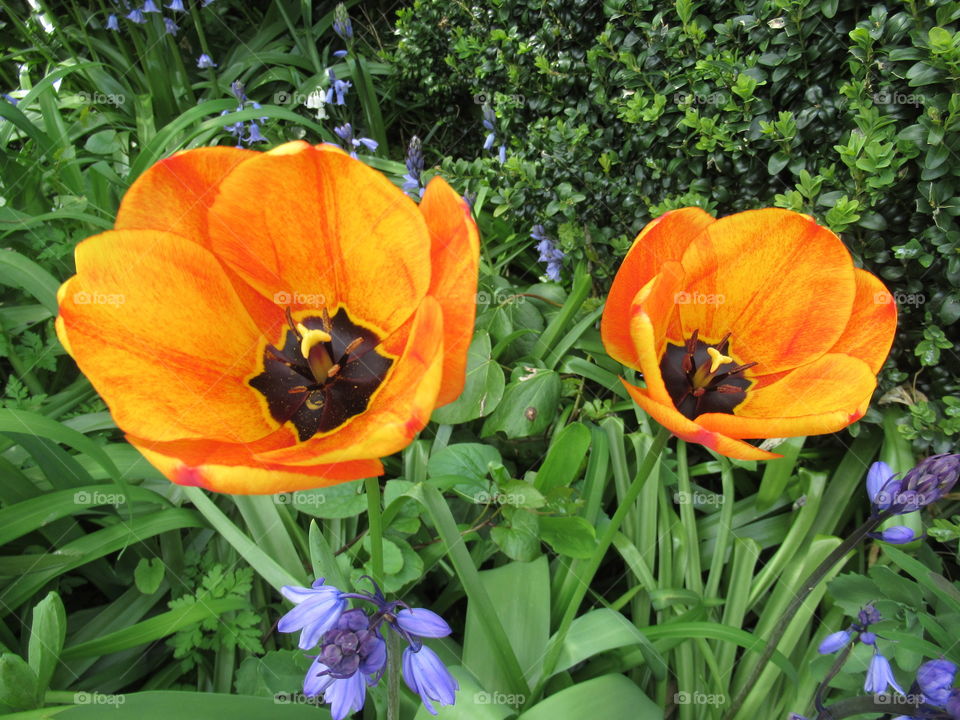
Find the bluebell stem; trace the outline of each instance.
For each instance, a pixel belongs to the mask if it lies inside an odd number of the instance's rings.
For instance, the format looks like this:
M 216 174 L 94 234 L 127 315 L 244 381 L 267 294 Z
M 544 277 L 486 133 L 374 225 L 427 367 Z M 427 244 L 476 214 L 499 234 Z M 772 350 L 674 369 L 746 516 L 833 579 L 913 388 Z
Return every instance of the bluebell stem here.
M 328 68 L 329 85 L 326 96 L 326 101 L 328 104 L 333 103 L 337 105 L 345 105 L 344 97 L 347 91 L 352 85 L 351 81 L 339 80 L 337 77 L 334 70 Z
M 206 69 L 213 68 L 217 67 L 217 65 L 208 54 L 204 53 L 199 56 L 197 63 L 197 67 L 201 69 Z
M 168 9 L 175 12 L 185 12 L 185 8 L 183 4 L 182 0 L 172 0 L 169 4 L 165 6 Z
M 107 19 L 106 25 L 106 29 L 114 31 L 119 31 L 119 24 L 117 16 L 111 12 Z
M 163 17 L 165 28 L 166 33 L 176 36 L 180 29 L 176 22 L 171 18 L 165 17 L 164 19 Z
M 374 582 L 374 593 L 345 593 L 334 587 L 325 585 L 321 577 L 311 588 L 283 587 L 281 593 L 299 605 L 281 618 L 277 628 L 284 633 L 302 630 L 299 645 L 303 650 L 321 644 L 304 682 L 304 694 L 311 697 L 323 693 L 324 701 L 330 704 L 333 720 L 341 720 L 364 705 L 367 686 L 378 683 L 387 664 L 387 646 L 382 634 L 384 625 L 406 642 L 402 657 L 402 669 L 405 682 L 418 695 L 429 712 L 437 714 L 433 702 L 452 706 L 459 686 L 435 652 L 423 644 L 421 638 L 440 638 L 450 634 L 451 628 L 439 615 L 423 608 L 411 608 L 399 601 L 388 601 Z M 369 612 L 358 608 L 346 610 L 347 599 L 361 600 L 375 606 Z
M 354 131 L 350 123 L 345 123 L 344 125 L 334 128 L 334 132 L 343 142 L 343 147 L 349 152 L 352 157 L 357 158 L 356 149 L 362 145 L 372 151 L 376 150 L 378 143 L 373 139 L 362 137 L 358 138 L 354 136 Z
M 538 224 L 533 227 L 531 234 L 533 239 L 538 241 L 536 249 L 539 253 L 539 262 L 543 262 L 547 264 L 546 275 L 549 279 L 556 282 L 560 280 L 561 263 L 566 254 L 556 248 L 553 242 L 546 234 L 543 225 Z
M 424 160 L 421 142 L 417 136 L 413 136 L 409 144 L 406 159 L 406 163 L 407 173 L 403 177 L 404 182 L 402 188 L 406 192 L 421 199 L 426 189 L 422 185 L 421 175 L 424 167 Z

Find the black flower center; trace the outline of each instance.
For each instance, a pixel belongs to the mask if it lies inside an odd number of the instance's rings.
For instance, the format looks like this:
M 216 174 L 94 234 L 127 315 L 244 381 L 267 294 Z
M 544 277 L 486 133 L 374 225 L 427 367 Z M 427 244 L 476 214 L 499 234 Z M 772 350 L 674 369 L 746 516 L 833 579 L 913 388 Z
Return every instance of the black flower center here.
M 376 349 L 381 340 L 374 332 L 353 322 L 344 308 L 339 308 L 331 318 L 325 309 L 321 316 L 310 316 L 295 324 L 288 308 L 287 313 L 288 327 L 282 350 L 268 344 L 263 357 L 264 371 L 249 381 L 250 385 L 265 396 L 271 416 L 279 423 L 292 422 L 302 442 L 317 434 L 334 430 L 352 417 L 365 411 L 373 394 L 384 380 L 393 360 L 378 353 Z
M 661 371 L 666 388 L 679 412 L 691 420 L 704 413 L 731 413 L 745 398 L 752 381 L 743 376 L 743 372 L 758 363 L 739 364 L 726 355 L 729 350 L 729 333 L 718 343 L 711 345 L 698 339 L 698 331 L 695 330 L 683 346 L 668 344 L 660 365 Z

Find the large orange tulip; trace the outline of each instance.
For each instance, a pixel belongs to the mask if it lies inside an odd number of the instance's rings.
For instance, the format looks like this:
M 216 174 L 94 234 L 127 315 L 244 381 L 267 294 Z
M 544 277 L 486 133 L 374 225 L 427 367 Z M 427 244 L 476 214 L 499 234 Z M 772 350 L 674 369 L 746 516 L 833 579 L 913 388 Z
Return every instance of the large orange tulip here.
M 77 274 L 60 287 L 57 331 L 62 342 L 105 401 L 130 442 L 173 482 L 229 493 L 271 493 L 322 486 L 383 473 L 380 458 L 404 448 L 425 425 L 433 409 L 456 398 L 462 390 L 474 321 L 479 239 L 468 207 L 443 179 L 433 179 L 418 207 L 385 177 L 332 146 L 294 142 L 265 153 L 229 148 L 205 148 L 180 153 L 153 166 L 132 184 L 121 205 L 114 230 L 86 239 L 76 250 Z
M 775 438 L 834 432 L 863 417 L 876 384 L 876 376 L 890 349 L 896 326 L 896 309 L 890 293 L 874 275 L 857 268 L 839 238 L 807 216 L 780 209 L 754 210 L 716 219 L 696 207 L 666 213 L 643 228 L 620 267 L 606 303 L 601 328 L 604 345 L 613 358 L 643 373 L 645 389 L 625 384 L 631 396 L 654 419 L 682 439 L 704 445 L 724 455 L 741 459 L 769 459 L 779 457 L 743 441 L 748 438 Z

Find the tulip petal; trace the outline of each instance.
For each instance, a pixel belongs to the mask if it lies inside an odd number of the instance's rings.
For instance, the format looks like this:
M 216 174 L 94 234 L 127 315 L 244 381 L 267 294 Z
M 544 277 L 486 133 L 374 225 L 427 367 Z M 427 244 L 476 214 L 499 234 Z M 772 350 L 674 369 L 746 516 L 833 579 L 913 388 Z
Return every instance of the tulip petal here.
M 411 327 L 406 347 L 391 369 L 382 386 L 373 397 L 368 409 L 331 434 L 313 438 L 296 446 L 263 453 L 260 457 L 267 461 L 296 466 L 321 462 L 342 462 L 371 457 L 385 457 L 405 447 L 426 424 L 435 405 L 443 368 L 442 338 L 443 332 L 443 318 L 439 303 L 429 296 L 424 299 Z
M 264 412 L 259 398 L 246 381 L 256 368 L 261 337 L 215 258 L 198 243 L 159 230 L 110 231 L 85 240 L 76 249 L 77 274 L 61 287 L 57 333 L 108 405 L 118 425 L 127 432 L 159 442 L 185 438 L 204 438 L 235 442 L 254 441 L 271 433 L 278 427 Z
M 690 243 L 715 219 L 699 208 L 691 207 L 668 212 L 647 224 L 634 241 L 619 269 L 607 298 L 605 309 L 601 321 L 601 333 L 604 346 L 611 356 L 623 364 L 636 369 L 640 369 L 640 360 L 636 353 L 636 348 L 631 336 L 631 321 L 630 304 L 638 292 L 658 273 L 664 262 L 679 260 Z
M 783 457 L 778 454 L 767 452 L 740 440 L 731 438 L 723 434 L 708 430 L 681 414 L 672 404 L 668 405 L 657 402 L 649 397 L 646 391 L 621 380 L 631 396 L 651 417 L 678 437 L 688 442 L 701 444 L 727 457 L 745 460 L 767 460 Z
M 731 331 L 730 348 L 740 363 L 757 362 L 755 376 L 799 367 L 827 352 L 839 340 L 851 316 L 856 288 L 851 257 L 839 238 L 807 216 L 785 210 L 770 208 L 733 214 L 711 224 L 688 246 L 681 261 L 687 276 L 686 292 L 708 301 L 683 304 L 680 309 L 685 336 L 698 329 L 701 340 L 717 342 Z
M 835 432 L 858 420 L 865 413 L 877 381 L 871 369 L 864 361 L 845 355 L 832 353 L 794 370 L 775 382 L 759 389 L 748 391 L 746 399 L 737 407 L 734 414 L 710 413 L 699 416 L 696 421 L 705 428 L 735 438 L 787 437 Z
M 431 281 L 428 293 L 439 301 L 443 312 L 444 340 L 443 376 L 437 400 L 437 407 L 453 401 L 461 394 L 465 382 L 467 355 L 474 328 L 479 257 L 479 235 L 468 204 L 438 175 L 429 182 L 419 207 L 429 229 L 431 238 Z
M 852 314 L 843 333 L 831 349 L 831 353 L 842 353 L 856 357 L 866 362 L 874 374 L 878 373 L 886 359 L 893 342 L 897 324 L 897 313 L 896 304 L 891 294 L 877 277 L 861 269 L 855 269 L 856 293 Z
M 671 325 L 671 319 L 679 317 L 676 302 L 676 291 L 683 286 L 684 277 L 682 266 L 676 262 L 667 262 L 661 267 L 661 272 L 639 291 L 633 301 L 630 308 L 631 318 L 630 331 L 634 346 L 634 356 L 642 373 L 650 399 L 669 406 L 674 404 L 665 386 L 660 366 Z M 679 337 L 668 338 L 678 343 L 682 342 Z
M 198 242 L 205 242 L 207 235 L 206 213 L 219 191 L 219 185 L 239 164 L 259 155 L 253 151 L 230 147 L 210 147 L 181 152 L 156 163 L 137 178 L 126 192 L 117 214 L 115 230 L 151 229 L 167 231 Z
M 332 314 L 339 305 L 345 305 L 352 318 L 383 336 L 396 331 L 416 311 L 430 284 L 430 238 L 426 224 L 416 205 L 384 176 L 343 153 L 313 147 L 302 143 L 289 143 L 241 164 L 224 180 L 209 213 L 210 246 L 222 261 L 265 299 L 279 306 L 290 306 L 298 320 L 306 313 L 318 314 L 325 307 Z
M 154 443 L 127 435 L 127 440 L 155 467 L 174 483 L 199 487 L 216 492 L 234 494 L 271 494 L 318 488 L 343 482 L 382 475 L 383 467 L 378 459 L 362 459 L 339 463 L 323 463 L 311 465 L 289 466 L 267 462 L 238 446 L 214 447 L 214 443 Z M 235 464 L 223 464 L 223 460 L 233 460 Z

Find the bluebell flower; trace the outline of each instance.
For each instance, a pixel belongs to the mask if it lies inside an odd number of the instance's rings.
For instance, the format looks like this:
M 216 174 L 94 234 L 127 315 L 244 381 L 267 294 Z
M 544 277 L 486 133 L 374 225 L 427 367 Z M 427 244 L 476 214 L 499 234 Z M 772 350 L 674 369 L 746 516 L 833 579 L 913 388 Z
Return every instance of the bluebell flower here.
M 111 12 L 107 19 L 106 25 L 106 29 L 114 31 L 119 31 L 119 24 L 117 16 Z
M 199 56 L 197 63 L 197 67 L 201 69 L 215 68 L 217 65 L 208 54 L 204 53 Z
M 888 511 L 893 514 L 904 514 L 913 512 L 938 500 L 951 491 L 960 477 L 960 454 L 939 454 L 927 458 L 899 478 L 883 463 L 874 463 L 868 473 L 867 487 L 876 512 Z M 886 482 L 880 481 L 886 475 Z
M 242 103 L 247 100 L 243 83 L 239 80 L 235 80 L 230 85 L 231 92 L 241 105 L 238 110 L 242 109 Z
M 163 18 L 165 27 L 166 33 L 176 36 L 180 29 L 179 27 L 173 19 L 167 17 Z
M 892 688 L 902 695 L 906 694 L 897 682 L 893 674 L 889 661 L 875 648 L 869 667 L 864 686 L 865 691 L 872 694 L 882 694 L 886 692 L 888 686 Z
M 302 630 L 298 644 L 301 649 L 307 650 L 316 646 L 322 635 L 336 624 L 347 607 L 347 601 L 339 589 L 324 584 L 324 578 L 318 578 L 310 588 L 287 586 L 281 587 L 281 595 L 298 605 L 282 617 L 278 624 L 278 631 L 283 632 L 292 632 Z
M 413 136 L 408 147 L 406 158 L 406 163 L 407 173 L 403 177 L 404 182 L 402 188 L 406 192 L 411 195 L 422 198 L 425 191 L 423 186 L 421 177 L 424 166 L 424 161 L 421 142 L 417 136 Z
M 268 142 L 267 138 L 261 134 L 259 127 L 256 123 L 251 122 L 249 125 L 248 135 L 244 138 L 244 141 L 248 146 L 254 143 L 264 142 Z
M 338 57 L 336 58 L 341 59 L 344 57 L 348 54 L 348 50 L 337 50 L 332 53 L 334 57 Z
M 135 8 L 128 13 L 125 17 L 132 22 L 139 24 L 147 23 L 147 20 L 143 13 L 142 9 L 137 9 Z
M 431 701 L 444 705 L 453 705 L 455 701 L 455 694 L 459 687 L 458 681 L 454 678 L 435 652 L 425 645 L 421 645 L 418 650 L 409 645 L 404 649 L 402 659 L 402 668 L 404 681 L 412 691 L 420 695 L 424 707 L 433 715 L 438 714 Z
M 895 474 L 886 462 L 878 461 L 872 464 L 868 471 L 866 482 L 868 495 L 871 502 L 878 510 L 885 510 L 889 508 L 893 498 L 882 491 Z
M 326 102 L 329 104 L 334 102 L 335 97 L 335 105 L 345 105 L 344 97 L 347 91 L 352 85 L 351 81 L 339 80 L 331 67 L 328 71 L 328 75 L 330 83 L 326 96 Z
M 911 528 L 904 526 L 892 526 L 879 533 L 871 533 L 872 536 L 891 544 L 906 544 L 918 539 L 919 537 Z
M 451 634 L 452 630 L 443 618 L 428 609 L 420 608 L 402 608 L 396 614 L 396 622 L 399 627 L 409 634 L 421 637 L 436 638 L 446 637 Z
M 202 0 L 201 7 L 206 7 L 210 5 L 215 1 L 213 0 Z
M 916 674 L 916 682 L 927 703 L 940 707 L 945 706 L 950 698 L 957 669 L 957 665 L 945 659 L 935 659 L 922 664 Z
M 504 164 L 506 160 L 506 145 L 500 145 L 498 153 L 498 157 L 500 164 Z
M 142 9 L 144 13 L 160 13 L 161 11 L 155 4 L 154 0 L 145 0 Z
M 170 10 L 176 12 L 184 12 L 185 10 L 182 0 L 172 0 L 166 7 Z
M 534 226 L 531 232 L 531 237 L 538 241 L 536 248 L 539 254 L 538 260 L 547 264 L 546 275 L 549 279 L 555 282 L 560 280 L 561 263 L 565 255 L 562 251 L 555 247 L 554 243 L 546 236 L 544 227 L 538 224 Z
M 334 132 L 343 142 L 343 146 L 353 158 L 357 157 L 356 151 L 361 145 L 374 152 L 378 146 L 378 142 L 372 139 L 363 137 L 358 138 L 354 136 L 354 131 L 350 123 L 345 123 L 344 125 L 334 128 Z
M 850 632 L 845 630 L 841 630 L 827 636 L 821 643 L 818 648 L 819 654 L 831 654 L 839 650 L 846 645 L 850 641 L 852 636 Z
M 346 41 L 352 40 L 353 36 L 353 32 L 352 25 L 347 12 L 346 8 L 343 3 L 338 3 L 334 10 L 334 20 L 332 28 L 337 35 L 342 39 Z

